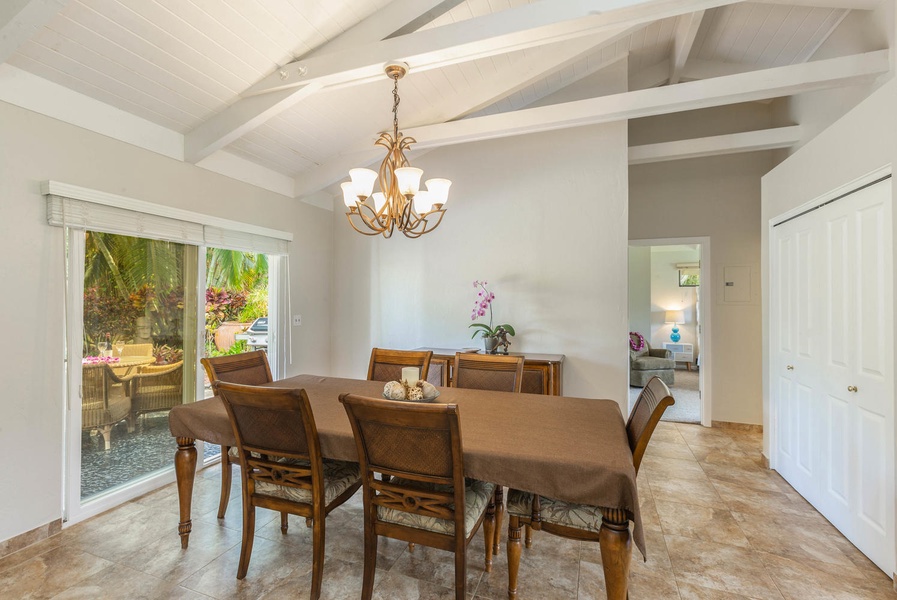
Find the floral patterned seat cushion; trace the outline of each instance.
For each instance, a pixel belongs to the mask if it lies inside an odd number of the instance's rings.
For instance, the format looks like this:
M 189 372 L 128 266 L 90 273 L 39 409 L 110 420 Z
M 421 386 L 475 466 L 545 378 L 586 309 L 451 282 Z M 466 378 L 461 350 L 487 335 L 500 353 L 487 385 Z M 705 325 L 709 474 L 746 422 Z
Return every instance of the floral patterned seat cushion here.
M 336 498 L 354 484 L 360 480 L 360 471 L 358 463 L 332 460 L 323 460 L 324 502 L 327 506 Z M 311 504 L 313 500 L 311 491 L 307 489 L 284 486 L 273 483 L 261 481 L 255 481 L 255 493 L 303 503 Z M 308 460 L 280 460 L 284 463 L 306 466 L 310 465 Z
M 541 521 L 587 531 L 599 532 L 602 521 L 602 511 L 600 507 L 566 502 L 540 496 Z M 512 489 L 508 493 L 507 511 L 511 515 L 528 518 L 532 516 L 532 503 L 534 494 Z
M 450 520 L 431 517 L 380 506 L 378 510 L 378 519 L 382 521 L 448 535 L 454 535 L 455 531 L 454 521 Z M 465 493 L 465 537 L 469 536 L 480 517 L 486 509 L 495 491 L 495 484 L 467 478 Z M 397 478 L 392 483 L 407 486 L 420 486 L 420 482 L 412 482 Z M 433 484 L 428 488 L 439 491 L 451 491 L 452 486 Z

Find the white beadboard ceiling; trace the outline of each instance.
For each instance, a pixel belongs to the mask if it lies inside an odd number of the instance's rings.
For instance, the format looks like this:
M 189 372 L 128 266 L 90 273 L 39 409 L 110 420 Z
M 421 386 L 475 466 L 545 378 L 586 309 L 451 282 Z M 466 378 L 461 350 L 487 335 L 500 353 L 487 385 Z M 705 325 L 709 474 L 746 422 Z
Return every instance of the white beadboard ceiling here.
M 343 35 L 354 35 L 366 25 L 375 25 L 381 11 L 413 6 L 413 0 L 70 0 L 18 46 L 6 62 L 17 68 L 186 136 L 245 101 L 247 90 L 280 69 Z M 676 62 L 678 48 L 687 43 L 680 80 L 689 81 L 688 60 L 744 71 L 806 63 L 846 17 L 852 2 L 832 0 L 809 1 L 705 3 L 689 0 L 693 6 L 710 6 L 707 10 L 679 15 L 640 20 L 607 41 L 599 34 L 527 44 L 496 54 L 490 52 L 427 70 L 412 70 L 400 83 L 400 123 L 406 128 L 518 111 L 625 57 L 631 80 L 641 77 L 648 87 L 668 85 L 667 68 Z M 384 78 L 352 85 L 325 87 L 284 109 L 273 110 L 219 145 L 233 154 L 296 179 L 298 189 L 305 177 L 329 184 L 325 171 L 336 169 L 345 158 L 366 149 L 391 122 L 392 82 Z M 432 9 L 424 22 L 412 15 L 416 30 L 437 35 L 441 27 L 463 27 L 494 13 L 519 14 L 521 8 L 554 0 L 451 0 L 427 3 Z M 690 36 L 683 33 L 688 22 L 696 25 Z M 861 9 L 872 9 L 874 1 L 862 0 Z M 397 22 L 394 32 L 406 24 Z

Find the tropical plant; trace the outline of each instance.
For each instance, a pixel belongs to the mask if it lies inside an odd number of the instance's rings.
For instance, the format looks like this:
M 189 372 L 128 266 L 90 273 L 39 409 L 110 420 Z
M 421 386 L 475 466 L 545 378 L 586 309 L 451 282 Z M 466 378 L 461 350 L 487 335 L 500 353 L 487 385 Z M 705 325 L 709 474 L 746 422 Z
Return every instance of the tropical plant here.
M 249 291 L 245 299 L 245 305 L 240 312 L 239 319 L 242 323 L 254 321 L 254 320 L 268 315 L 268 293 L 267 286 L 262 287 L 257 287 Z
M 489 324 L 479 323 L 472 323 L 468 328 L 476 328 L 471 337 L 474 338 L 479 334 L 485 338 L 498 336 L 502 330 L 511 336 L 515 336 L 515 330 L 510 324 L 501 324 L 493 327 L 493 318 L 492 305 L 495 295 L 486 288 L 488 281 L 474 281 L 472 286 L 478 290 L 478 295 L 471 316 L 471 320 L 475 320 L 486 315 L 486 311 L 488 308 L 489 316 Z
M 180 343 L 183 317 L 183 279 L 184 246 L 176 243 L 100 232 L 88 231 L 85 235 L 85 294 L 84 299 L 85 349 L 95 344 L 99 334 L 111 333 L 114 339 L 133 339 L 135 332 L 135 320 L 142 316 L 147 318 L 154 341 L 165 343 L 173 342 Z
M 258 254 L 218 248 L 209 248 L 207 255 L 207 287 L 213 287 L 244 291 L 260 287 L 267 288 L 268 265 L 268 257 L 264 254 Z
M 249 348 L 245 340 L 237 340 L 228 350 L 218 350 L 213 343 L 211 348 L 207 348 L 207 357 L 213 357 L 231 355 L 240 354 L 248 351 Z

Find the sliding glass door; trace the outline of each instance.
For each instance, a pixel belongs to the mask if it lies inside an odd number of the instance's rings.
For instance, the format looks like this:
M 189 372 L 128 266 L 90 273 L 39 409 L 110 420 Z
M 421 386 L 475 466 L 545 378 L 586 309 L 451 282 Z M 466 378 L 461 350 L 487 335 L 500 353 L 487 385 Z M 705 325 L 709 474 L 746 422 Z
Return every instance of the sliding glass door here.
M 78 513 L 92 503 L 106 504 L 101 499 L 170 471 L 173 465 L 173 444 L 167 421 L 170 408 L 193 400 L 196 388 L 197 332 L 196 324 L 198 257 L 197 246 L 101 232 L 71 230 L 69 237 L 69 299 L 79 307 L 70 307 L 68 360 L 70 380 L 81 393 L 70 395 L 69 492 L 69 512 Z

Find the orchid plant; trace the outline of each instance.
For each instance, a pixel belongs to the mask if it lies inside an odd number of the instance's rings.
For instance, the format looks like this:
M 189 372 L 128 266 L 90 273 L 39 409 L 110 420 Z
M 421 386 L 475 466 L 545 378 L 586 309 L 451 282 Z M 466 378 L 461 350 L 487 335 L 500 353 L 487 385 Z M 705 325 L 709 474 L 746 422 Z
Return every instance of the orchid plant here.
M 503 331 L 512 336 L 516 335 L 514 329 L 510 324 L 496 325 L 493 329 L 493 322 L 492 303 L 496 295 L 487 289 L 488 281 L 473 281 L 473 287 L 478 290 L 478 295 L 471 314 L 471 320 L 475 320 L 486 315 L 487 309 L 489 314 L 489 324 L 481 323 L 472 323 L 468 328 L 476 328 L 471 337 L 474 338 L 479 334 L 485 338 L 497 336 Z

